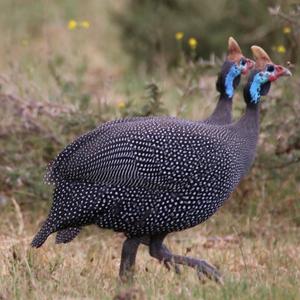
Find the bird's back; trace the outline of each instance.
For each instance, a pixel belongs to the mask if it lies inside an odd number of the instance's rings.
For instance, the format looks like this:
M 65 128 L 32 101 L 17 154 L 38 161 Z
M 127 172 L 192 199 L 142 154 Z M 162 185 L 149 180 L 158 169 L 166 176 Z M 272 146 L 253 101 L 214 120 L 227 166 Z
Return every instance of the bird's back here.
M 230 153 L 230 148 L 226 149 L 227 145 L 227 139 L 217 126 L 207 126 L 194 122 L 168 117 L 137 118 L 133 123 L 127 120 L 114 122 L 103 125 L 77 139 L 63 150 L 53 162 L 46 176 L 47 180 L 55 183 L 61 180 L 79 181 L 92 183 L 165 189 L 180 189 L 188 182 L 190 178 L 198 174 L 202 169 L 210 166 L 211 155 L 217 157 L 221 149 Z

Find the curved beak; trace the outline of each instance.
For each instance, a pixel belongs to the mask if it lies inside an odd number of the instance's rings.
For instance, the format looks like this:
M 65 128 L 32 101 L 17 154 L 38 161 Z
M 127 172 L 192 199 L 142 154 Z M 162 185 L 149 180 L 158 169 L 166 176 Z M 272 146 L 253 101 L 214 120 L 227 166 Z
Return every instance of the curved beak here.
M 290 70 L 280 65 L 276 65 L 275 69 L 276 71 L 276 76 L 277 78 L 283 76 L 292 76 L 292 74 Z
M 255 66 L 255 62 L 253 60 L 249 59 L 248 58 L 246 64 L 247 62 L 247 69 L 250 70 Z

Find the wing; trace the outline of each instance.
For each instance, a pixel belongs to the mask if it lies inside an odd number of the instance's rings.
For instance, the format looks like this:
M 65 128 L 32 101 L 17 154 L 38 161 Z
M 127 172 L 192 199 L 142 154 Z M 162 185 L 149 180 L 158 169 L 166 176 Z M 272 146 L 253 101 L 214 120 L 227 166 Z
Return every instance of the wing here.
M 199 157 L 199 138 L 201 143 L 201 137 L 194 138 L 195 130 L 194 123 L 173 118 L 164 117 L 136 118 L 132 120 L 118 121 L 107 123 L 80 137 L 64 149 L 53 162 L 48 171 L 46 179 L 55 184 L 62 179 L 98 183 L 106 185 L 122 185 L 139 187 L 177 190 L 190 183 L 201 166 L 201 154 Z M 205 146 L 207 137 L 202 137 Z M 206 127 L 203 125 L 197 125 L 199 130 L 199 126 Z
M 119 127 L 119 123 L 126 124 L 139 120 L 141 118 L 132 118 L 134 119 L 111 121 L 113 122 L 108 122 L 85 134 L 76 139 L 70 144 L 49 164 L 47 172 L 45 176 L 45 181 L 49 183 L 57 183 L 63 179 L 90 179 L 92 173 L 97 171 L 100 173 L 104 170 L 93 170 L 97 167 L 96 165 L 90 166 L 87 164 L 85 169 L 84 161 L 94 159 L 92 160 L 100 162 L 104 152 L 108 150 L 107 148 L 114 145 L 114 140 L 118 134 L 122 135 L 122 128 Z M 92 169 L 88 169 L 88 167 L 92 167 Z

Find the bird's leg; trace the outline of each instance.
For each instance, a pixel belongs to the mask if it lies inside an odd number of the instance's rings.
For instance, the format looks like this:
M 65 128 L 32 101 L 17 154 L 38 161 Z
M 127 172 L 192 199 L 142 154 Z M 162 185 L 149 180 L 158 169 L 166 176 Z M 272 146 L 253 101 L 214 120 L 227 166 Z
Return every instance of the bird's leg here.
M 166 252 L 166 248 L 163 244 L 163 238 L 166 236 L 155 236 L 157 237 L 152 237 L 149 248 L 150 248 L 150 255 L 154 257 L 160 261 L 165 263 L 166 262 L 184 265 L 194 268 L 197 272 L 198 277 L 203 280 L 203 274 L 209 278 L 214 280 L 219 283 L 223 283 L 222 277 L 218 270 L 213 266 L 208 263 L 204 260 L 197 259 L 186 256 L 174 255 L 168 250 Z
M 195 269 L 196 269 L 199 279 L 203 279 L 203 275 L 204 275 L 209 278 L 216 281 L 218 283 L 223 284 L 223 281 L 222 276 L 216 267 L 215 267 L 204 260 L 192 258 L 192 257 L 176 255 L 173 255 L 171 259 L 177 264 L 179 264 L 186 265 Z
M 176 273 L 179 274 L 180 274 L 180 270 L 178 266 L 176 264 L 165 261 L 164 260 L 164 265 L 168 270 L 172 269 L 170 267 L 170 263 L 174 268 Z M 150 240 L 151 242 L 150 236 L 144 236 L 139 238 L 140 242 L 145 245 L 148 246 L 150 245 Z M 163 244 L 162 243 L 162 247 L 163 247 L 165 252 L 170 254 L 171 256 L 172 254 L 168 248 Z
M 163 240 L 165 236 L 166 235 L 163 235 L 156 239 L 151 238 L 148 245 L 149 245 L 150 255 L 155 258 L 162 262 L 167 269 L 170 270 L 170 265 L 174 267 L 176 273 L 180 275 L 180 270 L 177 264 L 171 259 L 164 259 L 167 258 L 172 257 L 174 256 L 168 248 L 163 244 Z M 163 258 L 161 254 L 161 253 L 163 253 Z
M 180 270 L 179 267 L 175 261 L 171 260 L 172 261 L 163 260 L 164 265 L 169 271 L 170 269 L 170 264 L 173 268 L 174 267 L 176 273 L 179 274 L 180 274 Z M 169 249 L 163 244 L 161 246 L 164 253 L 166 253 L 167 256 L 171 256 L 172 257 L 173 255 Z
M 137 251 L 140 244 L 139 240 L 135 238 L 127 238 L 124 242 L 122 247 L 121 260 L 119 272 L 119 275 L 122 281 L 127 281 L 132 279 L 134 272 L 134 268 Z

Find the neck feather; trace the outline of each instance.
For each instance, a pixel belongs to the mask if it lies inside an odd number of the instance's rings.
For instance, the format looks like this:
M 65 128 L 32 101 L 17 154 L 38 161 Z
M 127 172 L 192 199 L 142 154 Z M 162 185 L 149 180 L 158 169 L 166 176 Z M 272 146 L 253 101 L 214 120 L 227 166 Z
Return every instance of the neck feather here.
M 237 134 L 240 145 L 240 151 L 239 155 L 243 156 L 244 165 L 243 168 L 242 176 L 246 174 L 253 162 L 255 157 L 259 134 L 259 104 L 247 103 L 246 111 L 242 118 L 238 122 L 234 123 L 231 129 Z
M 245 113 L 238 122 L 235 123 L 235 127 L 236 127 L 242 131 L 244 131 L 247 133 L 255 131 L 255 132 L 259 130 L 259 105 L 257 104 L 251 103 L 247 103 L 246 109 Z
M 232 121 L 232 98 L 226 97 L 228 96 L 221 95 L 215 108 L 211 116 L 204 121 L 204 122 L 208 124 L 219 125 L 230 124 Z

